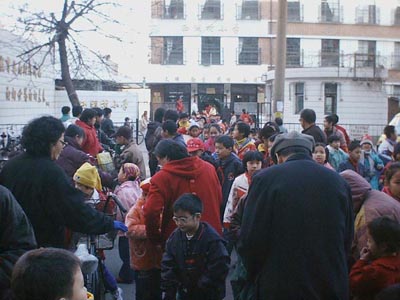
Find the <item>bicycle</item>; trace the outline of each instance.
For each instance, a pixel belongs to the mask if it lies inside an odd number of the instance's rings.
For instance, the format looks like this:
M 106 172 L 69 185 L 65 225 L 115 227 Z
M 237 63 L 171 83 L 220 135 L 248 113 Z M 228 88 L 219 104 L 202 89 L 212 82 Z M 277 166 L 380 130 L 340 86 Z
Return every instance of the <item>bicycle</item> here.
M 139 145 L 142 144 L 144 140 L 144 136 L 142 132 L 136 128 L 135 127 L 134 123 L 132 123 L 132 127 L 131 125 L 133 132 L 133 138 L 136 142 L 138 146 Z

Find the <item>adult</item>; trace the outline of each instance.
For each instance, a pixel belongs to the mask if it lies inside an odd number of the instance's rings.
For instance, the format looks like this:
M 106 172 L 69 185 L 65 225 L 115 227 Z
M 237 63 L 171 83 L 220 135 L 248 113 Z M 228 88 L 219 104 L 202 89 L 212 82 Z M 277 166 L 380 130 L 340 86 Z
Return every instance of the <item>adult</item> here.
M 27 251 L 36 248 L 36 242 L 32 226 L 31 225 L 23 210 L 9 190 L 2 186 L 0 186 L 0 299 L 6 298 L 10 285 L 11 273 L 14 265 L 20 256 L 24 254 Z
M 338 124 L 339 120 L 339 116 L 336 114 L 332 114 L 333 119 L 334 127 L 338 130 L 343 134 L 347 145 L 349 145 L 351 140 L 350 141 L 350 137 L 346 129 Z
M 143 135 L 145 135 L 149 121 L 147 113 L 147 110 L 145 110 L 142 115 L 140 121 L 140 133 L 141 131 Z
M 340 148 L 347 153 L 349 151 L 348 149 L 348 145 L 346 142 L 345 135 L 344 137 L 343 133 L 334 126 L 334 119 L 333 115 L 326 115 L 324 119 L 324 132 L 327 138 L 327 140 L 330 136 L 334 135 L 339 137 L 340 143 Z
M 245 123 L 249 125 L 252 125 L 253 123 L 253 121 L 250 115 L 246 110 L 247 109 L 242 109 L 242 114 L 240 116 L 240 120 L 241 120 Z
M 255 281 L 255 299 L 349 299 L 347 258 L 353 235 L 353 220 L 350 189 L 344 180 L 336 173 L 314 162 L 312 156 L 314 141 L 312 137 L 295 132 L 278 135 L 271 150 L 271 155 L 279 164 L 266 169 L 255 175 L 250 188 L 244 211 L 238 246 L 238 251 L 242 258 L 250 278 Z
M 312 136 L 314 139 L 315 143 L 322 143 L 327 144 L 327 138 L 324 132 L 315 124 L 316 120 L 316 114 L 314 110 L 310 109 L 303 109 L 300 114 L 300 118 L 299 120 L 301 125 L 303 129 L 302 133 L 308 135 Z
M 182 95 L 180 96 L 179 97 L 176 102 L 176 110 L 178 113 L 182 113 L 184 110 L 183 97 Z
M 97 137 L 96 130 L 94 126 L 96 119 L 97 114 L 95 110 L 91 109 L 85 109 L 82 113 L 79 120 L 76 121 L 76 125 L 82 127 L 85 132 L 85 137 L 81 146 L 82 150 L 87 153 L 95 157 L 99 152 L 103 151 L 103 150 Z
M 184 147 L 186 147 L 186 144 L 182 134 L 178 133 L 177 130 L 178 129 L 176 124 L 177 123 L 171 120 L 166 120 L 162 125 L 162 137 L 165 139 L 171 139 L 180 144 Z
M 379 145 L 378 152 L 386 161 L 390 161 L 394 160 L 393 156 L 394 148 L 395 144 L 396 146 L 397 138 L 397 133 L 394 125 L 386 125 L 384 129 L 384 133 L 386 137 L 384 141 Z
M 230 127 L 235 126 L 233 125 L 237 122 L 237 118 L 236 115 L 234 111 L 231 111 L 231 116 L 229 121 L 229 125 Z
M 10 189 L 28 217 L 33 227 L 39 247 L 64 247 L 65 229 L 67 227 L 74 231 L 89 234 L 100 234 L 107 233 L 122 224 L 116 220 L 113 224 L 113 219 L 85 204 L 84 193 L 72 187 L 66 174 L 54 161 L 58 158 L 65 144 L 64 139 L 64 126 L 60 120 L 49 116 L 45 116 L 33 120 L 23 129 L 21 143 L 25 152 L 9 161 L 0 172 L 0 183 Z
M 276 117 L 274 121 L 279 127 L 279 133 L 288 133 L 288 130 L 283 126 L 283 122 L 282 118 L 278 117 Z
M 143 180 L 146 178 L 146 170 L 144 162 L 143 155 L 141 151 L 138 147 L 135 141 L 132 140 L 132 129 L 128 127 L 123 126 L 117 129 L 119 130 L 115 134 L 116 139 L 116 143 L 121 147 L 122 152 L 114 157 L 114 163 L 117 171 L 119 171 L 121 167 L 124 163 L 132 163 L 138 166 L 140 170 L 140 179 Z
M 165 242 L 176 227 L 176 225 L 172 218 L 173 214 L 172 205 L 183 193 L 194 193 L 202 200 L 204 208 L 202 215 L 202 220 L 208 222 L 217 232 L 221 233 L 222 231 L 220 220 L 220 206 L 222 202 L 222 196 L 221 187 L 215 170 L 213 166 L 196 156 L 189 156 L 186 148 L 170 139 L 166 139 L 159 142 L 155 150 L 155 154 L 162 168 L 152 177 L 150 189 L 144 209 L 147 235 L 153 242 L 160 243 L 163 247 Z
M 94 126 L 96 131 L 97 139 L 98 139 L 100 143 L 102 148 L 107 151 L 110 151 L 111 149 L 115 149 L 115 143 L 113 139 L 109 137 L 105 131 L 103 129 L 102 124 L 105 119 L 104 116 L 104 110 L 98 107 L 91 108 L 96 111 L 96 120 Z M 113 128 L 112 132 L 115 133 L 115 131 Z
M 346 170 L 340 173 L 340 174 L 347 182 L 350 186 L 351 190 L 353 204 L 353 208 L 355 216 L 355 234 L 352 249 L 352 256 L 354 260 L 358 260 L 361 249 L 367 246 L 367 224 L 374 219 L 383 216 L 387 216 L 400 222 L 400 203 L 398 202 L 388 195 L 382 192 L 373 189 L 367 180 L 353 170 Z
M 69 125 L 74 124 L 75 124 L 77 120 L 79 120 L 80 115 L 82 114 L 83 108 L 83 107 L 79 105 L 77 106 L 73 106 L 72 109 L 72 117 L 65 122 L 64 123 L 65 128 L 68 128 Z
M 111 115 L 112 111 L 110 108 L 107 107 L 103 109 L 104 115 L 104 117 L 101 123 L 101 128 L 106 134 L 109 137 L 114 134 L 116 130 L 115 130 L 113 122 L 111 119 Z
M 197 115 L 199 112 L 197 101 L 197 100 L 195 96 L 193 99 L 193 102 L 191 102 L 191 113 Z
M 59 119 L 63 122 L 66 122 L 69 118 L 70 120 L 70 114 L 71 108 L 68 106 L 63 106 L 61 110 L 62 114 L 62 117 Z

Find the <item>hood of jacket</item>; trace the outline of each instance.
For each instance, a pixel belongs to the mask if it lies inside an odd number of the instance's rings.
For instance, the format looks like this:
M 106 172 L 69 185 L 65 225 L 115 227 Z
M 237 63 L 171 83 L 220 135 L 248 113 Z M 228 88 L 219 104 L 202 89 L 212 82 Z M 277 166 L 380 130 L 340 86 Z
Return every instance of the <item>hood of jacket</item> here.
M 193 179 L 198 177 L 204 167 L 205 162 L 196 156 L 197 157 L 189 157 L 182 159 L 178 160 L 170 161 L 165 164 L 161 170 L 171 174 L 177 176 L 185 178 Z
M 346 181 L 349 185 L 351 189 L 352 199 L 353 203 L 354 211 L 357 214 L 366 198 L 367 193 L 372 189 L 371 186 L 366 179 L 365 179 L 353 170 L 346 170 L 340 173 L 340 174 Z

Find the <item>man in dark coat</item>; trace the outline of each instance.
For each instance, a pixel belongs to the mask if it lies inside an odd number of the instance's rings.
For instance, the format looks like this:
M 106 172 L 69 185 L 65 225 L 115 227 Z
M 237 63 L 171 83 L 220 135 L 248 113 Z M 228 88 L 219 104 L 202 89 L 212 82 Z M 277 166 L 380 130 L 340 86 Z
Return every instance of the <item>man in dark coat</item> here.
M 255 282 L 255 291 L 256 299 L 305 299 L 309 300 L 326 299 L 348 299 L 348 275 L 347 260 L 350 250 L 353 233 L 352 203 L 350 189 L 346 182 L 336 173 L 314 162 L 311 155 L 314 145 L 313 138 L 296 132 L 278 135 L 271 150 L 271 156 L 280 163 L 262 171 L 253 178 L 243 216 L 238 246 L 238 251 L 242 258 L 250 278 Z
M 13 267 L 20 256 L 28 251 L 36 248 L 36 242 L 32 226 L 22 209 L 9 190 L 2 186 L 0 186 L 0 299 L 6 298 L 10 285 L 10 280 Z
M 310 109 L 303 109 L 300 113 L 300 123 L 303 129 L 302 133 L 308 135 L 312 136 L 314 139 L 315 143 L 322 143 L 327 144 L 327 138 L 324 132 L 315 124 L 316 120 L 316 114 L 314 110 Z

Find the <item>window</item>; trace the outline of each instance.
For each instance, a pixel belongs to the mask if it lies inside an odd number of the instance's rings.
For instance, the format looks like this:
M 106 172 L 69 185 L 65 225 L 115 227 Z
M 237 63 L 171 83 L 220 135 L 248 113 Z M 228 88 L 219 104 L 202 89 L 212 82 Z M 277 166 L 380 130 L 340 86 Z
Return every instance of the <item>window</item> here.
M 341 8 L 339 4 L 339 0 L 322 0 L 320 8 L 320 22 L 336 23 L 341 22 Z
M 400 85 L 394 85 L 393 88 L 393 96 L 400 98 Z
M 258 47 L 258 38 L 254 37 L 242 37 L 244 38 L 239 38 L 239 49 L 238 64 L 253 65 L 260 64 L 260 51 Z
M 394 11 L 393 21 L 393 25 L 400 25 L 400 7 L 396 7 L 396 9 Z
M 220 37 L 202 37 L 201 60 L 201 64 L 204 65 L 217 65 L 221 64 L 221 54 L 220 41 Z
M 206 0 L 204 5 L 201 6 L 201 19 L 221 19 L 222 16 L 221 11 L 221 2 L 218 0 Z
M 304 107 L 304 83 L 295 83 L 295 88 L 294 92 L 295 100 L 295 114 L 299 114 L 300 112 Z
M 376 5 L 369 5 L 367 6 L 358 6 L 356 9 L 356 23 L 361 24 L 379 24 L 380 22 L 380 12 L 379 8 L 376 7 Z
M 168 19 L 184 19 L 184 4 L 183 0 L 164 0 L 164 5 L 163 18 Z
M 359 41 L 359 47 L 358 52 L 356 55 L 356 66 L 359 67 L 371 67 L 375 66 L 376 52 L 376 41 Z
M 392 68 L 399 70 L 400 68 L 400 42 L 395 42 L 395 44 L 392 62 Z
M 163 52 L 163 64 L 178 65 L 182 65 L 183 63 L 183 37 L 164 37 Z
M 179 96 L 183 96 L 184 103 L 187 108 L 187 102 L 188 104 L 190 97 L 191 99 L 191 88 L 190 84 L 166 84 L 164 87 L 164 94 L 165 100 L 163 100 L 167 103 L 175 103 Z
M 287 21 L 290 22 L 298 22 L 302 21 L 301 13 L 301 9 L 300 2 L 298 1 L 289 1 L 291 2 L 287 2 Z
M 324 90 L 324 113 L 325 115 L 332 114 L 336 114 L 337 112 L 337 84 L 335 83 L 325 83 Z
M 287 67 L 300 67 L 301 65 L 300 46 L 300 39 L 298 38 L 288 38 L 287 40 L 287 44 L 286 63 Z
M 339 40 L 333 39 L 323 39 L 321 42 L 321 66 L 325 67 L 330 66 L 339 66 Z
M 198 105 L 199 111 L 207 110 L 214 106 L 219 114 L 222 112 L 224 100 L 225 99 L 224 92 L 224 84 L 198 84 Z
M 242 0 L 242 4 L 239 8 L 238 12 L 237 19 L 248 20 L 256 20 L 260 19 L 259 2 L 258 0 Z

